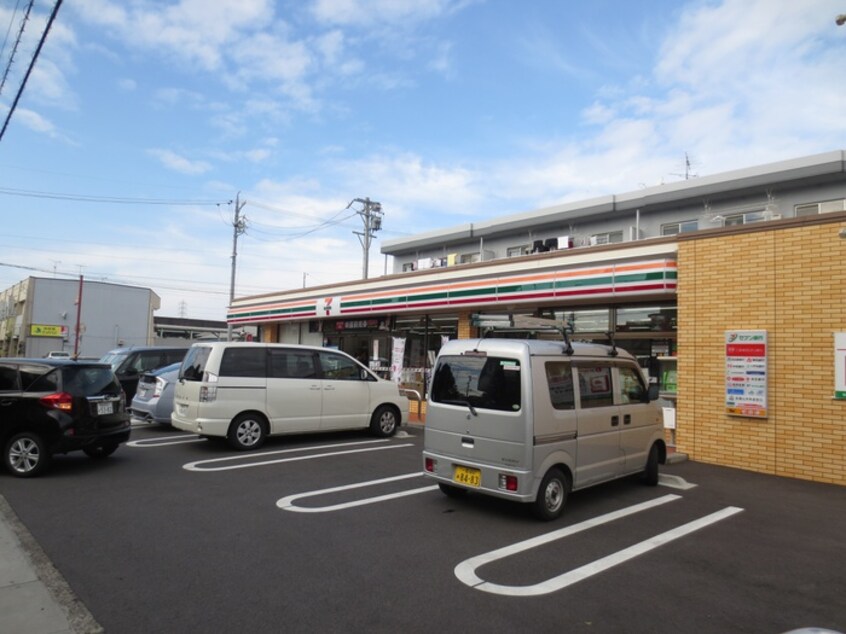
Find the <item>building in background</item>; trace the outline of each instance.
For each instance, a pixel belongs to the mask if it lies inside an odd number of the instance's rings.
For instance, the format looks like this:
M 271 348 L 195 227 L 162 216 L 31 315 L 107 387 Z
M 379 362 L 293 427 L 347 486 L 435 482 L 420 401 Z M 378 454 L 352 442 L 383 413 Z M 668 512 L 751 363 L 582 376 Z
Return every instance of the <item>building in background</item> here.
M 793 477 L 846 485 L 846 365 L 846 152 L 836 151 L 463 225 L 385 242 L 381 252 L 393 257 L 393 273 L 383 277 L 235 299 L 228 312 L 229 324 L 260 327 L 260 340 L 334 346 L 367 361 L 405 386 L 425 394 L 431 364 L 444 340 L 480 336 L 505 321 L 545 318 L 567 325 L 574 339 L 608 343 L 610 332 L 617 344 L 635 354 L 665 400 L 668 441 L 697 460 Z
M 69 279 L 30 277 L 0 293 L 0 356 L 43 357 L 54 351 L 77 352 L 79 356 L 98 358 L 112 348 L 154 344 L 154 323 L 153 312 L 160 307 L 160 298 L 151 289 L 103 282 Z

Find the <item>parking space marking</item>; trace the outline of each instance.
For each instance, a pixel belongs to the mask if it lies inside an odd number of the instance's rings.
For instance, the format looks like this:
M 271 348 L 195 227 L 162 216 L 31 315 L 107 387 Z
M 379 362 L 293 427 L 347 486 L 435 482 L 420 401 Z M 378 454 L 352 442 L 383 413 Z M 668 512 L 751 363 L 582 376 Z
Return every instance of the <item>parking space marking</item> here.
M 457 578 L 470 587 L 493 594 L 524 597 L 548 594 L 565 588 L 668 543 L 741 512 L 742 508 L 728 507 L 650 538 L 632 546 L 537 584 L 526 586 L 507 586 L 487 582 L 476 575 L 476 570 L 484 565 L 618 519 L 680 499 L 678 495 L 671 494 L 653 500 L 599 516 L 572 526 L 505 547 L 468 559 L 457 565 L 454 571 Z
M 364 482 L 301 493 L 288 496 L 277 501 L 277 507 L 283 510 L 304 513 L 312 513 L 329 512 L 367 505 L 411 495 L 437 490 L 437 485 L 427 486 L 344 503 L 320 507 L 299 507 L 292 504 L 297 500 L 336 492 L 349 490 L 417 477 L 423 477 L 422 471 Z
M 384 446 L 345 450 L 270 460 L 218 467 L 201 468 L 200 465 L 240 460 L 245 460 L 257 457 L 300 452 L 321 449 L 327 449 L 390 442 L 386 440 L 365 441 L 312 446 L 257 453 L 240 453 L 234 456 L 197 461 L 183 465 L 183 469 L 196 472 L 213 472 L 240 469 L 321 458 L 341 455 L 407 447 L 412 447 L 414 443 L 407 443 Z
M 147 448 L 199 442 L 206 442 L 207 438 L 202 438 L 194 434 L 186 434 L 188 435 L 165 436 L 146 439 L 127 442 L 125 446 L 140 448 Z

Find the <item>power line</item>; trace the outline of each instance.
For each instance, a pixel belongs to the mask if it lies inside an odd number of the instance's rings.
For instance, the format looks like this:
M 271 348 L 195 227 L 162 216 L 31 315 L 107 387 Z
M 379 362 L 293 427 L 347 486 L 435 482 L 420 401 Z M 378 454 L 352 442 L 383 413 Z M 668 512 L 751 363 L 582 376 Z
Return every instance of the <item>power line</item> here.
M 15 55 L 22 39 L 26 24 L 29 19 L 30 12 L 34 4 L 34 0 L 30 0 L 20 26 L 16 40 L 14 44 L 0 84 L 0 94 L 1 94 L 14 62 Z M 11 30 L 14 18 L 18 11 L 20 0 L 17 2 L 10 21 L 0 54 L 6 51 L 5 50 L 9 34 Z
M 229 204 L 233 201 L 194 200 L 186 199 L 168 199 L 146 198 L 118 197 L 46 192 L 0 187 L 0 194 L 37 198 L 64 200 L 87 202 L 117 204 L 136 204 L 181 206 L 220 205 Z
M 62 3 L 62 0 L 57 0 L 49 18 L 47 24 L 21 83 L 21 85 L 10 108 L 3 126 L 0 130 L 0 141 L 1 141 L 19 101 L 37 59 L 40 54 L 41 50 Z

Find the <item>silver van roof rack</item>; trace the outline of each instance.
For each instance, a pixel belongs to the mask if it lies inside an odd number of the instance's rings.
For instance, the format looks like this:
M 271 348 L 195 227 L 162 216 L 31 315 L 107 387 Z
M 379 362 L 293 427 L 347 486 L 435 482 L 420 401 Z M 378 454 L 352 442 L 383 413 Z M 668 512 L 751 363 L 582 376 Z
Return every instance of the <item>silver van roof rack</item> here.
M 605 333 L 609 340 L 610 348 L 608 352 L 608 355 L 613 357 L 618 355 L 618 350 L 617 350 L 613 331 L 608 331 Z

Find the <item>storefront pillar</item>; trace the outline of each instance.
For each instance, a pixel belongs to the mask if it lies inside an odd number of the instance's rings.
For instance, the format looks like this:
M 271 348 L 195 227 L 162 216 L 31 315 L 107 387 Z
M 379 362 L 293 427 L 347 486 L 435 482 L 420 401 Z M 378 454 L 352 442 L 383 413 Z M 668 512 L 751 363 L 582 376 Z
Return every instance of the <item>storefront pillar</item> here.
M 459 312 L 458 314 L 457 335 L 459 339 L 467 339 L 479 337 L 479 329 L 471 324 L 471 312 Z

